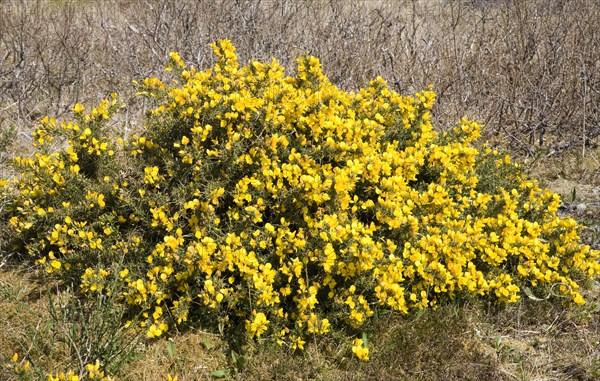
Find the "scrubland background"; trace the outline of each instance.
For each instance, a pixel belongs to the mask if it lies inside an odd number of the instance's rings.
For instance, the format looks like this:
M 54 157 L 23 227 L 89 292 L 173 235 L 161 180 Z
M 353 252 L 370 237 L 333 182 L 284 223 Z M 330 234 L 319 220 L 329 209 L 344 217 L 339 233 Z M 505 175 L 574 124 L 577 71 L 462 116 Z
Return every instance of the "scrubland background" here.
M 187 62 L 201 68 L 213 63 L 208 44 L 220 38 L 230 38 L 238 50 L 242 62 L 252 59 L 270 60 L 275 56 L 288 70 L 293 70 L 297 56 L 308 54 L 320 57 L 329 78 L 343 89 L 355 90 L 380 74 L 400 93 L 414 93 L 431 84 L 440 97 L 434 114 L 441 129 L 449 126 L 465 115 L 485 123 L 486 137 L 500 141 L 513 150 L 532 155 L 540 149 L 548 153 L 593 143 L 600 130 L 600 6 L 597 1 L 575 0 L 570 1 L 544 0 L 517 1 L 497 0 L 447 1 L 368 0 L 358 1 L 328 0 L 269 0 L 257 1 L 211 0 L 177 1 L 5 0 L 1 2 L 0 35 L 0 99 L 2 128 L 15 124 L 25 129 L 47 114 L 62 115 L 76 102 L 91 103 L 115 90 L 125 97 L 132 97 L 131 80 L 160 74 L 170 51 L 178 51 Z M 133 104 L 130 109 L 133 114 L 144 105 Z
M 13 154 L 27 152 L 33 127 L 45 115 L 67 118 L 76 101 L 90 106 L 115 90 L 129 107 L 119 126 L 126 134 L 140 128 L 146 105 L 137 99 L 131 81 L 161 75 L 170 51 L 178 51 L 186 62 L 201 69 L 214 63 L 208 43 L 228 37 L 237 48 L 241 61 L 277 59 L 293 74 L 296 58 L 309 53 L 321 59 L 328 78 L 342 89 L 353 91 L 380 75 L 397 91 L 408 95 L 431 86 L 439 95 L 433 114 L 435 128 L 447 129 L 464 116 L 484 123 L 483 140 L 508 151 L 534 175 L 564 197 L 566 210 L 584 224 L 583 239 L 598 250 L 600 242 L 600 151 L 597 147 L 600 130 L 600 1 L 590 0 L 468 0 L 382 0 L 360 1 L 338 0 L 128 0 L 0 0 L 0 177 L 11 174 L 8 164 Z M 186 369 L 189 379 L 229 378 L 234 379 L 400 379 L 589 380 L 600 379 L 600 299 L 597 284 L 591 284 L 586 307 L 574 311 L 530 299 L 500 311 L 481 305 L 457 306 L 408 318 L 389 318 L 380 322 L 379 348 L 368 365 L 336 357 L 334 348 L 314 346 L 304 358 L 257 349 L 249 354 L 241 371 L 217 337 L 196 332 L 172 339 L 179 351 L 160 343 L 131 364 L 130 379 L 151 379 L 173 368 Z M 2 353 L 11 352 L 6 347 L 42 322 L 44 299 L 27 297 L 41 287 L 17 270 L 2 266 L 0 287 L 0 315 L 17 307 L 29 312 L 0 319 L 0 327 L 11 340 L 0 339 Z

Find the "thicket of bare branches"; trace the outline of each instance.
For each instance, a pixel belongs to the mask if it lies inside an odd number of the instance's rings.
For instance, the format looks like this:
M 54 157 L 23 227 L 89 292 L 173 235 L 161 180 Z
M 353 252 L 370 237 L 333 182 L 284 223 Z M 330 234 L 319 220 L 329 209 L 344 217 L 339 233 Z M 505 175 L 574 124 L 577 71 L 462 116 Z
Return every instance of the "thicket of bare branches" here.
M 434 117 L 441 128 L 450 126 L 464 115 L 486 123 L 485 136 L 526 154 L 541 149 L 546 152 L 576 147 L 582 151 L 600 132 L 600 2 L 592 0 L 487 0 L 455 1 L 381 0 L 348 2 L 344 0 L 142 0 L 138 1 L 116 0 L 8 0 L 0 3 L 0 127 L 5 130 L 13 125 L 25 131 L 43 115 L 62 115 L 76 102 L 91 103 L 115 90 L 131 101 L 130 112 L 135 113 L 144 107 L 133 100 L 132 80 L 159 75 L 170 51 L 179 51 L 186 61 L 200 68 L 207 67 L 213 61 L 208 44 L 216 39 L 231 38 L 242 60 L 278 58 L 286 68 L 293 71 L 295 58 L 306 53 L 320 57 L 330 80 L 346 90 L 354 90 L 380 74 L 400 93 L 412 93 L 432 84 L 439 95 Z

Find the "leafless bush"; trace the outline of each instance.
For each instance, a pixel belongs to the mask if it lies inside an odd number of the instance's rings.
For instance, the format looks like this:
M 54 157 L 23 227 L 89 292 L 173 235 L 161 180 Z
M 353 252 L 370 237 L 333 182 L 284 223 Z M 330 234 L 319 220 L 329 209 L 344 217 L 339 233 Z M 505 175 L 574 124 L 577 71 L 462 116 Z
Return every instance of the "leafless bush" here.
M 380 74 L 402 93 L 413 93 L 431 84 L 440 95 L 434 116 L 438 126 L 447 127 L 464 115 L 486 123 L 485 137 L 524 153 L 533 153 L 540 148 L 547 151 L 576 147 L 584 150 L 600 132 L 600 3 L 592 0 L 496 0 L 443 0 L 433 1 L 411 0 L 348 1 L 340 0 L 166 0 L 108 0 L 100 2 L 83 0 L 8 0 L 0 4 L 0 126 L 11 124 L 26 128 L 46 114 L 61 115 L 77 101 L 92 103 L 109 92 L 117 90 L 131 103 L 130 109 L 133 114 L 145 107 L 134 100 L 130 81 L 160 73 L 170 51 L 178 51 L 187 61 L 200 68 L 209 66 L 213 60 L 207 44 L 219 38 L 232 38 L 243 60 L 277 58 L 291 71 L 295 65 L 293 60 L 304 53 L 319 56 L 331 80 L 344 89 L 353 90 Z

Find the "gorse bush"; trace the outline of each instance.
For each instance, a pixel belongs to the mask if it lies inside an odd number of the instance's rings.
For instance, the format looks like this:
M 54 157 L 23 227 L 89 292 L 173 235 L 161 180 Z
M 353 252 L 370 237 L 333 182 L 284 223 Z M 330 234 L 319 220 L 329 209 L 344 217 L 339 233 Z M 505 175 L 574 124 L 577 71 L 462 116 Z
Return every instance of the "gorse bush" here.
M 560 198 L 528 178 L 505 156 L 484 146 L 480 150 L 471 144 L 479 137 L 480 125 L 464 119 L 447 132 L 435 133 L 429 118 L 436 94 L 429 89 L 412 97 L 397 95 L 380 77 L 356 93 L 343 92 L 327 80 L 316 57 L 300 57 L 296 75 L 287 77 L 277 61 L 239 66 L 232 43 L 225 39 L 212 45 L 218 60 L 213 68 L 201 71 L 186 66 L 176 52 L 170 55 L 171 83 L 151 77 L 138 84 L 140 94 L 152 103 L 143 132 L 129 140 L 117 139 L 108 126 L 122 106 L 115 96 L 88 112 L 79 104 L 74 107 L 74 122 L 60 122 L 46 117 L 33 135 L 40 152 L 29 158 L 15 158 L 20 177 L 3 180 L 2 195 L 6 205 L 1 212 L 11 234 L 4 238 L 24 260 L 32 260 L 45 272 L 76 283 L 82 296 L 117 295 L 133 315 L 141 314 L 142 322 L 123 321 L 129 328 L 143 330 L 149 338 L 159 337 L 178 325 L 211 324 L 233 334 L 245 330 L 247 338 L 270 337 L 285 348 L 302 349 L 307 338 L 338 328 L 359 334 L 364 323 L 379 310 L 392 310 L 404 314 L 440 304 L 455 298 L 486 297 L 501 303 L 517 302 L 523 290 L 533 290 L 579 304 L 584 303 L 577 282 L 599 274 L 598 252 L 580 244 L 576 222 L 557 216 Z M 369 359 L 365 340 L 356 337 L 352 350 L 361 360 Z

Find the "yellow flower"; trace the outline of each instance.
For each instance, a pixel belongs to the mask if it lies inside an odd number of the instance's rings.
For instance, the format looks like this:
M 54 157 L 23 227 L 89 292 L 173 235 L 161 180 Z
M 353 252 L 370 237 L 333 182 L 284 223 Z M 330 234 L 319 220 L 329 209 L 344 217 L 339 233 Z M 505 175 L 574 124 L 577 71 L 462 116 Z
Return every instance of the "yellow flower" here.
M 185 66 L 182 59 L 178 53 L 176 52 L 170 52 L 169 55 L 171 59 L 174 64 L 181 68 L 184 68 Z
M 85 109 L 85 107 L 80 103 L 76 103 L 72 110 L 75 114 L 79 114 L 83 112 Z
M 266 317 L 264 313 L 258 311 L 258 314 L 255 310 L 251 313 L 254 317 L 253 322 L 247 321 L 246 326 L 248 332 L 251 337 L 257 336 L 258 337 L 262 335 L 268 328 L 269 321 Z
M 159 336 L 162 335 L 163 332 L 160 327 L 155 324 L 152 324 L 149 328 L 146 334 L 148 338 L 154 338 Z
M 304 350 L 304 345 L 306 342 L 299 336 L 297 337 L 293 335 L 291 335 L 290 338 L 292 342 L 291 347 L 292 349 L 297 350 L 295 349 Z
M 368 361 L 369 359 L 369 348 L 365 347 L 364 343 L 362 339 L 357 338 L 353 340 L 352 351 L 357 357 L 358 358 L 363 361 Z

